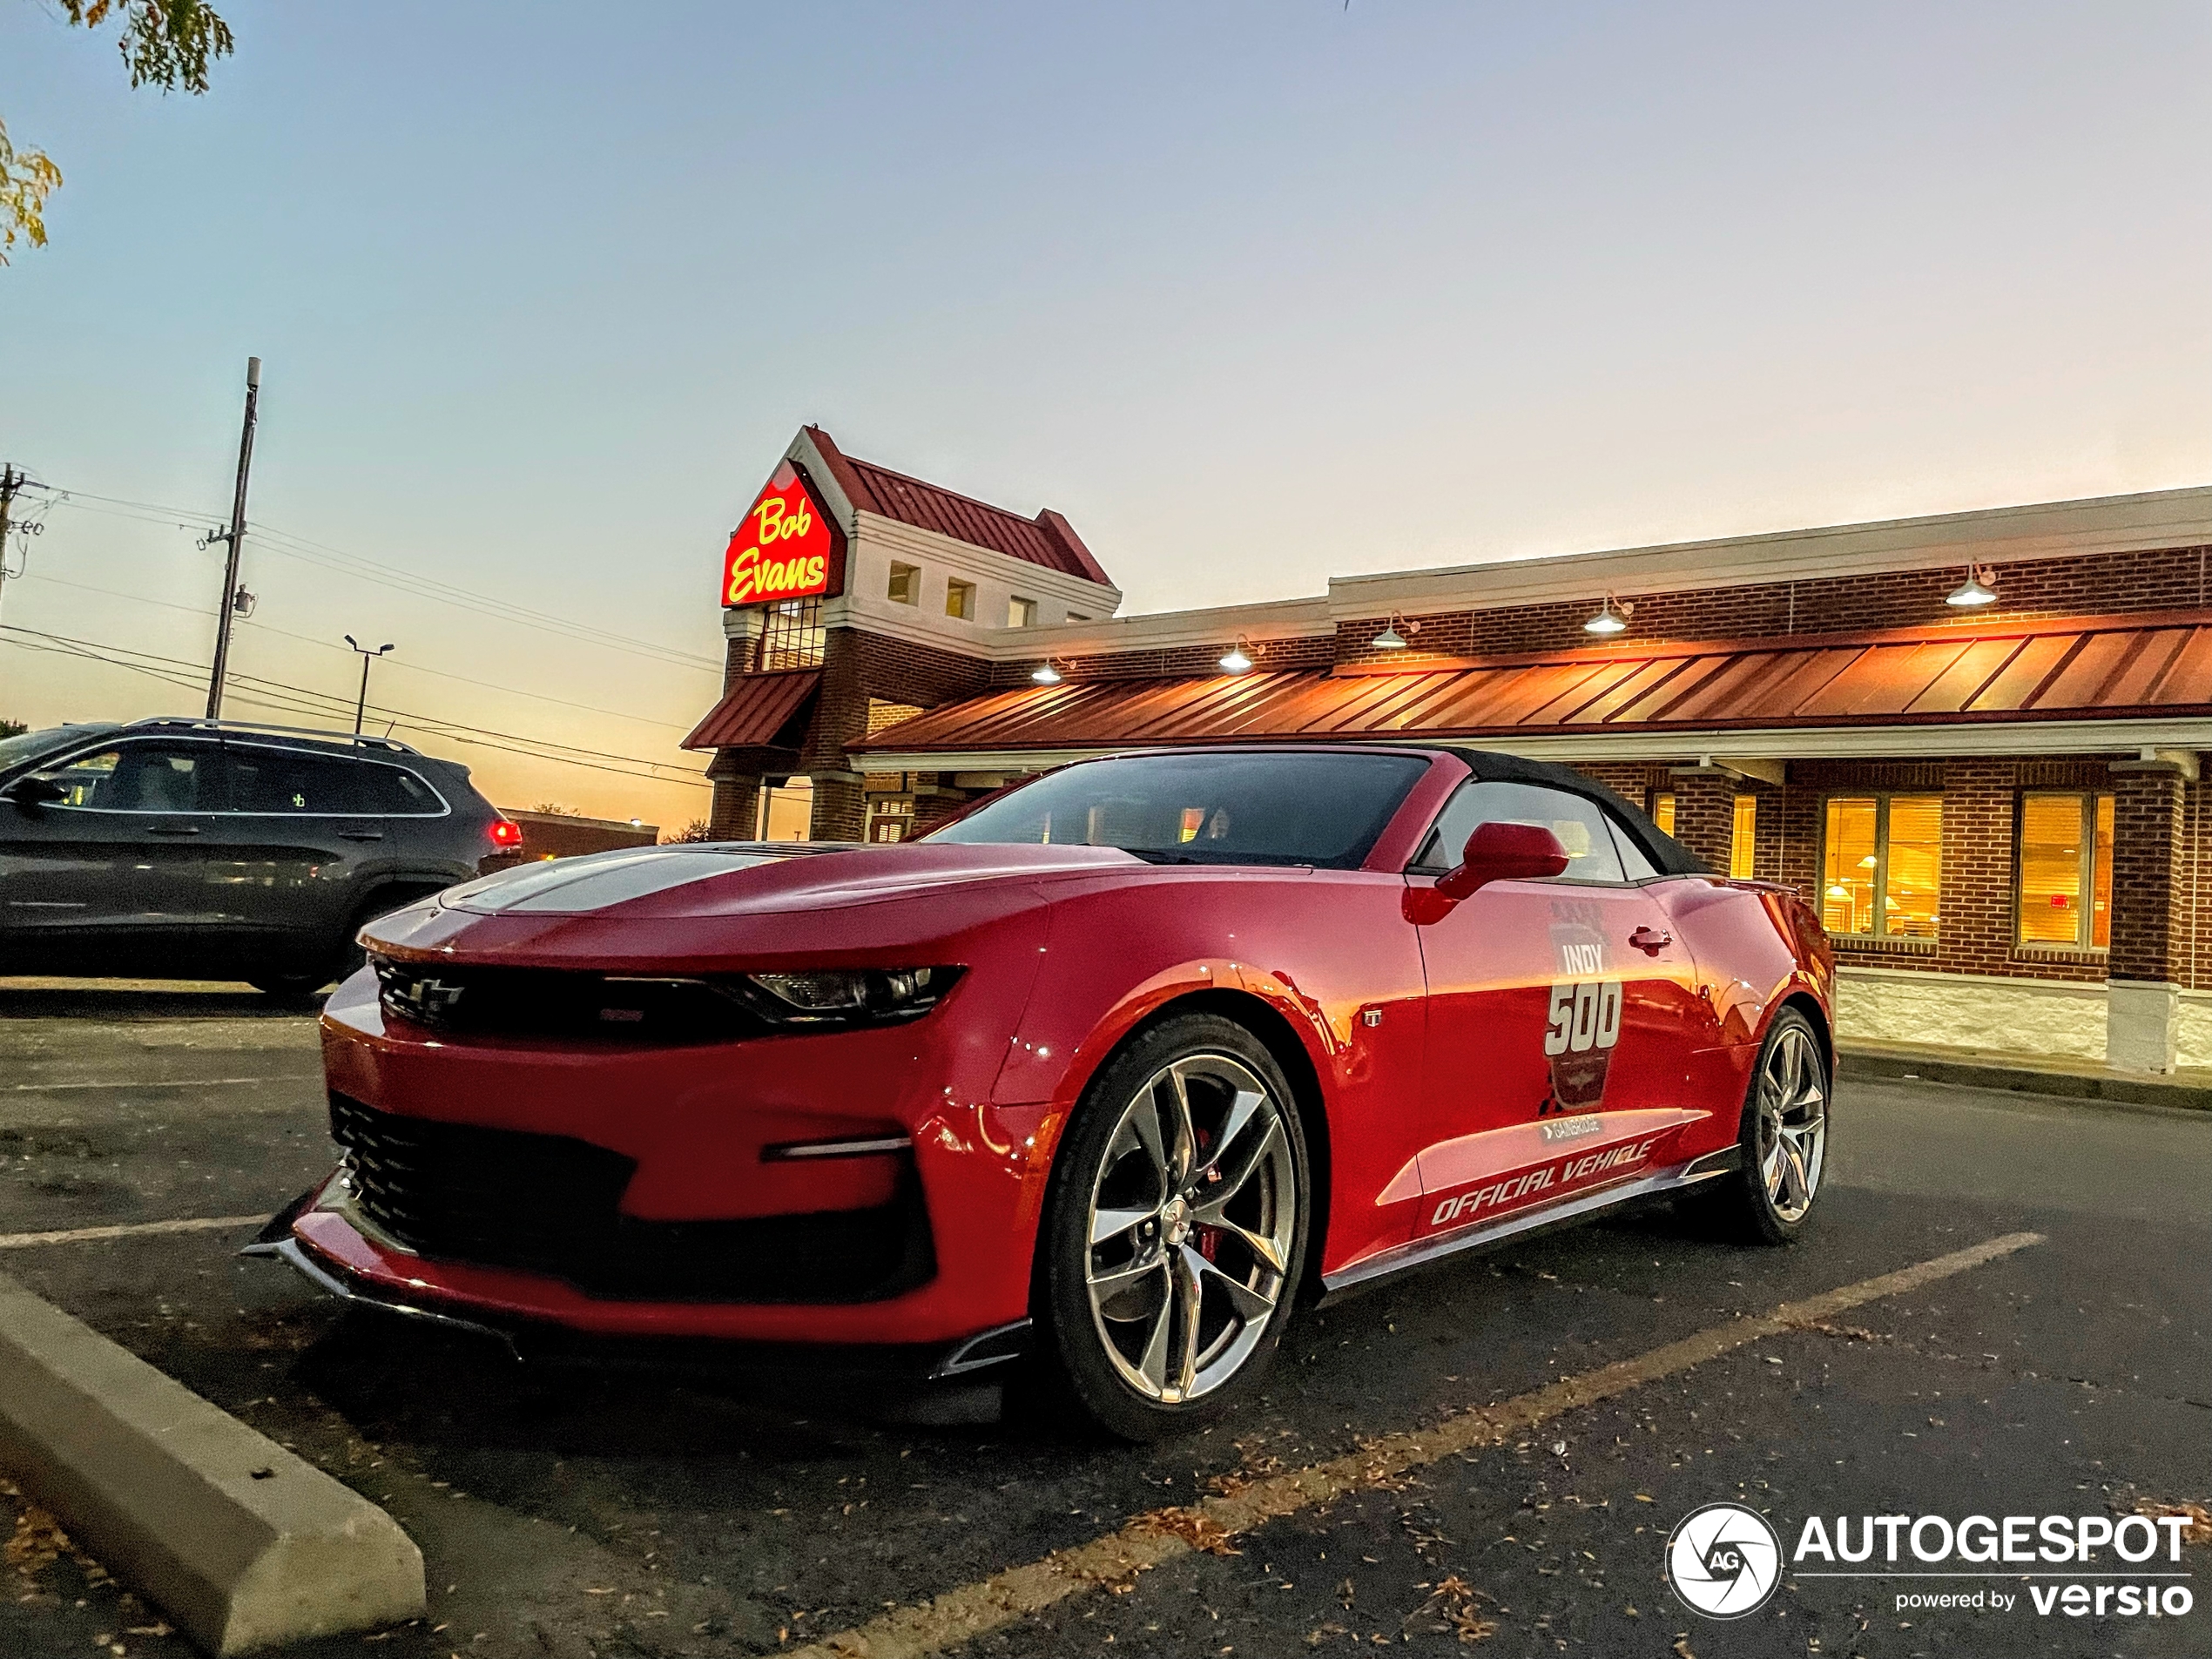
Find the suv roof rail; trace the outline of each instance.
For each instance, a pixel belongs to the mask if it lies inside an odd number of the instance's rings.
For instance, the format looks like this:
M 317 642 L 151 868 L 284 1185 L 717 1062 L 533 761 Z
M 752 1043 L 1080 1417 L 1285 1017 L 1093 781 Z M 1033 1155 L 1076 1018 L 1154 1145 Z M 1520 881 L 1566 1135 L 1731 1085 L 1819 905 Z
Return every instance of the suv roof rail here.
M 416 755 L 421 752 L 392 738 L 253 721 L 185 717 L 148 717 L 127 723 L 125 729 L 179 728 L 209 732 L 276 734 L 309 738 L 327 743 L 378 749 L 388 752 Z

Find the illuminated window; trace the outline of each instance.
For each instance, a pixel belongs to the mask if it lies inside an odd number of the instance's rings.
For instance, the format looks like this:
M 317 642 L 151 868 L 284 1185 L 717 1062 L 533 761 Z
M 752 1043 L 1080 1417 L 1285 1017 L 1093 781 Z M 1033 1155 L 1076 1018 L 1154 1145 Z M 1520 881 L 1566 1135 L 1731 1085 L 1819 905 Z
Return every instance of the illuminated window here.
M 953 580 L 948 582 L 946 611 L 947 617 L 966 620 L 974 618 L 975 602 L 975 588 L 974 583 Z
M 1940 796 L 1877 795 L 1832 799 L 1827 802 L 1821 916 L 1829 933 L 1844 936 L 1933 939 L 1937 933 L 1941 855 L 1941 799 Z
M 887 597 L 892 602 L 910 605 L 918 604 L 921 583 L 921 567 L 894 561 L 891 565 L 887 588 Z
M 1757 811 L 1757 797 L 1748 794 L 1737 794 L 1734 799 L 1729 875 L 1736 879 L 1750 879 L 1754 873 Z
M 2021 943 L 2107 948 L 2111 905 L 2114 797 L 2107 793 L 2029 793 L 2021 801 L 2019 840 L 2018 941 Z
M 1015 596 L 1009 597 L 1007 624 L 1009 628 L 1023 628 L 1035 625 L 1037 620 L 1038 604 L 1035 600 Z
M 1676 798 L 1672 792 L 1658 792 L 1651 797 L 1650 816 L 1656 826 L 1662 832 L 1670 836 L 1674 833 Z
M 754 666 L 759 672 L 819 667 L 823 659 L 824 634 L 819 598 L 785 601 L 766 607 Z

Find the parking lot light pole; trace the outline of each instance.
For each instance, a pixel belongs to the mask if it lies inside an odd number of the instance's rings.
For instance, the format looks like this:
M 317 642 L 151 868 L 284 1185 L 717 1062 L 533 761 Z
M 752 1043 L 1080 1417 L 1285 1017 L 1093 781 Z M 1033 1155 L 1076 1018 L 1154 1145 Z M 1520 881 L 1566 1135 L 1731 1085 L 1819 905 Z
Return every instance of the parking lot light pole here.
M 394 644 L 388 642 L 373 651 L 359 645 L 351 634 L 343 636 L 348 646 L 362 658 L 361 677 L 354 732 L 358 736 L 361 732 L 364 717 L 370 666 L 374 658 L 395 649 Z

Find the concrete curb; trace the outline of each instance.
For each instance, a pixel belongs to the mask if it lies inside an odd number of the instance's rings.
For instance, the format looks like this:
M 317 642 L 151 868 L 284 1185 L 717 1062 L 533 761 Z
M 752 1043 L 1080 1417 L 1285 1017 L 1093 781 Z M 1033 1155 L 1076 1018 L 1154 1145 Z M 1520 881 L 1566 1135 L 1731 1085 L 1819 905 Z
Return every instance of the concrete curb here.
M 0 1276 L 0 1465 L 118 1578 L 145 1595 L 207 1653 L 226 1656 L 320 1635 L 371 1629 L 423 1615 L 424 1568 L 418 1548 L 384 1511 L 10 1280 Z
M 2212 1088 L 2154 1076 L 2135 1076 L 2084 1067 L 2080 1069 L 2012 1065 L 1984 1060 L 1954 1060 L 1924 1052 L 1865 1049 L 1839 1045 L 1838 1075 L 1844 1079 L 1893 1079 L 1910 1077 L 1924 1081 L 2073 1099 L 2212 1111 Z

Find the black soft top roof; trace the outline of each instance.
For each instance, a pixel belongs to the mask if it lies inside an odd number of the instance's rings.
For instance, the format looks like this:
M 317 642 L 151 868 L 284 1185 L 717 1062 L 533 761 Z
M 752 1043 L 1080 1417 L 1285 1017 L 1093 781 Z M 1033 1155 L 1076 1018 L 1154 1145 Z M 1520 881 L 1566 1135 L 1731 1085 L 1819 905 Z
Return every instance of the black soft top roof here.
M 1641 809 L 1608 787 L 1563 765 L 1534 760 L 1501 752 L 1446 745 L 1426 744 L 1422 747 L 1441 750 L 1462 759 L 1480 779 L 1543 786 L 1590 799 L 1612 814 L 1642 846 L 1656 868 L 1666 874 L 1710 873 L 1703 862 L 1680 843 L 1662 831 Z

